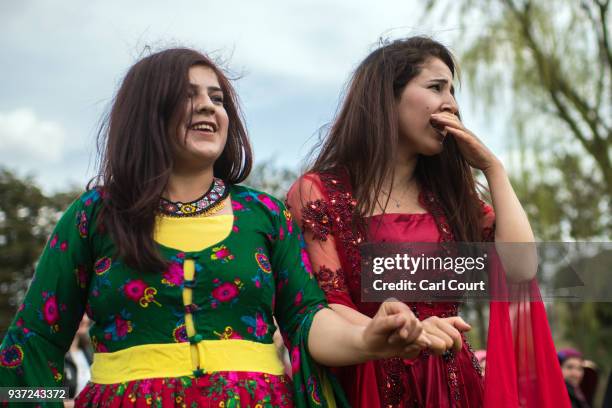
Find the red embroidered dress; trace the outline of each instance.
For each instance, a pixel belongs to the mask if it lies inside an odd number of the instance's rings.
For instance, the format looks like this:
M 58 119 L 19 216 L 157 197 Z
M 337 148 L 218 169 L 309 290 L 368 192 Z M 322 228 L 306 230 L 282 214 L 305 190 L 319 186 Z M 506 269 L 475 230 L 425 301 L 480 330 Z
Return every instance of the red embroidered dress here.
M 561 381 L 560 372 L 554 358 L 554 349 L 541 302 L 531 309 L 531 323 L 540 330 L 543 346 L 541 359 L 535 364 L 539 370 L 530 367 L 530 374 L 540 373 L 540 364 L 549 370 L 551 381 L 543 381 L 536 386 L 544 386 L 544 390 L 521 387 L 521 375 L 514 375 L 523 368 L 518 361 L 529 353 L 516 351 L 516 366 L 511 356 L 513 332 L 508 319 L 508 303 L 491 302 L 491 318 L 496 329 L 489 332 L 489 346 L 494 345 L 494 374 L 487 378 L 489 388 L 486 393 L 480 368 L 471 348 L 464 338 L 463 347 L 459 353 L 448 352 L 441 357 L 424 352 L 415 360 L 387 359 L 343 368 L 337 373 L 353 407 L 472 407 L 491 406 L 494 401 L 496 406 L 513 407 L 520 406 L 566 406 L 563 396 L 544 400 L 540 397 L 551 390 L 545 386 Z M 288 195 L 289 208 L 304 230 L 307 248 L 315 275 L 329 302 L 346 306 L 371 317 L 375 314 L 380 304 L 360 302 L 361 281 L 359 245 L 368 237 L 369 242 L 444 242 L 453 240 L 452 231 L 435 196 L 427 191 L 421 193 L 420 202 L 429 212 L 424 214 L 389 214 L 374 216 L 366 219 L 367 234 L 353 228 L 352 215 L 356 203 L 351 194 L 350 184 L 346 175 L 324 174 L 306 174 L 292 187 Z M 421 320 L 431 316 L 447 317 L 457 315 L 459 303 L 421 303 L 407 303 Z M 491 207 L 483 205 L 483 241 L 492 241 L 494 236 L 494 214 Z M 499 357 L 507 349 L 508 357 Z M 488 372 L 492 361 L 488 358 Z

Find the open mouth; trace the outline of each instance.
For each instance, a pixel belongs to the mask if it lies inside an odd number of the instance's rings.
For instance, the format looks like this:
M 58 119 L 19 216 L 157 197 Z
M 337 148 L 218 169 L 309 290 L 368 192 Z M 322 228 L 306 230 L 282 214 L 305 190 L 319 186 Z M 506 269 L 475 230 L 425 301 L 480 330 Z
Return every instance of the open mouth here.
M 205 121 L 202 121 L 191 124 L 188 128 L 189 130 L 196 131 L 204 132 L 213 133 L 217 131 L 217 125 L 213 122 Z

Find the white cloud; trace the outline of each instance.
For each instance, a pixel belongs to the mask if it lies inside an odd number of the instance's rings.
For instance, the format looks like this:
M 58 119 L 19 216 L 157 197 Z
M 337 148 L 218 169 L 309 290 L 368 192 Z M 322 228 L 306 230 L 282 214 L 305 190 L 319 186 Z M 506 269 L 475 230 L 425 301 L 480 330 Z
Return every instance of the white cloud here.
M 315 139 L 309 137 L 323 124 L 332 118 L 343 85 L 355 67 L 368 53 L 380 36 L 394 38 L 418 34 L 431 34 L 443 41 L 456 30 L 447 25 L 423 26 L 418 19 L 424 3 L 417 1 L 380 0 L 374 7 L 371 2 L 338 0 L 316 0 L 284 2 L 278 0 L 206 2 L 187 0 L 174 4 L 153 0 L 91 2 L 84 4 L 76 0 L 65 0 L 58 4 L 41 0 L 0 5 L 1 48 L 0 61 L 3 67 L 3 91 L 0 95 L 0 112 L 3 123 L 17 112 L 17 107 L 28 107 L 35 132 L 25 130 L 18 134 L 3 124 L 0 133 L 0 162 L 23 172 L 35 172 L 46 186 L 60 189 L 71 180 L 81 183 L 92 170 L 93 133 L 119 82 L 147 45 L 154 49 L 182 45 L 208 51 L 219 50 L 219 56 L 229 58 L 229 68 L 244 75 L 237 83 L 258 162 L 279 155 L 279 164 L 292 166 L 300 162 Z M 41 132 L 41 123 L 52 123 L 43 119 L 53 118 L 56 131 Z M 484 126 L 478 134 L 485 138 L 492 133 Z M 277 151 L 279 139 L 283 141 L 281 150 Z
M 17 164 L 21 162 L 56 163 L 61 159 L 67 139 L 65 129 L 58 123 L 40 118 L 30 109 L 23 108 L 7 112 L 0 112 L 0 157 L 4 164 Z

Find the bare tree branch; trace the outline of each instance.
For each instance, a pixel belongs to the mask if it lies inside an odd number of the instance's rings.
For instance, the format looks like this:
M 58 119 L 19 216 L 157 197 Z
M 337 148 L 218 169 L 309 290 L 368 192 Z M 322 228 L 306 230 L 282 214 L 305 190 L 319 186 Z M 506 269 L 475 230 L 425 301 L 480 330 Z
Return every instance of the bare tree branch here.
M 612 70 L 612 50 L 610 46 L 610 42 L 608 29 L 607 24 L 607 14 L 609 10 L 609 0 L 606 0 L 604 3 L 597 1 L 598 6 L 599 10 L 601 29 L 600 45 L 602 49 L 602 52 L 606 57 L 609 69 Z
M 598 53 L 601 60 L 601 66 L 602 74 L 598 76 L 595 88 L 595 106 L 601 106 L 605 89 L 605 68 L 604 66 L 606 57 L 605 57 L 602 46 L 602 35 L 597 28 L 599 25 L 599 18 L 596 17 L 590 4 L 591 0 L 581 0 L 580 7 L 584 12 L 587 18 L 591 21 L 598 39 Z
M 591 139 L 594 144 L 600 145 L 603 140 L 598 128 L 598 124 L 605 122 L 599 116 L 599 112 L 588 104 L 567 82 L 559 72 L 559 65 L 554 57 L 545 55 L 536 42 L 531 31 L 531 17 L 529 13 L 530 3 L 527 3 L 523 10 L 519 10 L 512 0 L 503 0 L 512 12 L 520 25 L 523 36 L 536 61 L 536 65 L 543 81 L 552 91 L 559 91 L 572 103 L 592 132 Z M 586 139 L 582 139 L 583 144 Z

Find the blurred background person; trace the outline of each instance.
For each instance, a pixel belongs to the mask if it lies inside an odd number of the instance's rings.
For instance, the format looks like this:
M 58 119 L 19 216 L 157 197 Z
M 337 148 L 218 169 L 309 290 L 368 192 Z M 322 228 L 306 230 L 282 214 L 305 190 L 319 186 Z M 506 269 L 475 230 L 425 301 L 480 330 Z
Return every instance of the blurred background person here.
M 590 406 L 580 386 L 584 376 L 584 368 L 583 366 L 584 360 L 581 352 L 573 348 L 566 348 L 558 351 L 558 356 L 562 371 L 563 376 L 566 384 L 572 407 L 581 408 L 589 408 Z
M 91 372 L 90 367 L 93 361 L 93 350 L 89 336 L 89 329 L 92 322 L 86 314 L 84 314 L 69 350 L 66 355 L 64 368 L 65 380 L 65 385 L 68 389 L 70 399 L 64 403 L 66 407 L 74 406 L 73 400 L 89 381 L 91 377 Z

